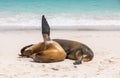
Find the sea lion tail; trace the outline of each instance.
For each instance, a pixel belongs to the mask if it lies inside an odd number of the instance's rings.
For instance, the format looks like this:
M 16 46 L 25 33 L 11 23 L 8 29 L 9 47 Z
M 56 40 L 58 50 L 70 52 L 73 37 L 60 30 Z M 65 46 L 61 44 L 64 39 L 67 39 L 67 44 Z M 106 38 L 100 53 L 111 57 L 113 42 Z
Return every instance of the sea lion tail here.
M 42 33 L 44 41 L 45 42 L 52 40 L 50 38 L 50 27 L 44 15 L 42 17 Z

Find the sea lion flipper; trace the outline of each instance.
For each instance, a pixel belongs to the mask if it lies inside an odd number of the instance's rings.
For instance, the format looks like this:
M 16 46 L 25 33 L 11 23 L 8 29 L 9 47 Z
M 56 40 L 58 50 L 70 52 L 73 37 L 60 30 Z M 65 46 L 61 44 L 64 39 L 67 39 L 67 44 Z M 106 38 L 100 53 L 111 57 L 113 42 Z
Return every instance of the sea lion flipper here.
M 31 45 L 28 45 L 22 48 L 21 51 L 22 52 L 26 49 L 32 46 L 33 46 L 33 44 L 29 44 Z
M 82 64 L 82 60 L 77 60 L 72 64 L 77 65 Z
M 50 27 L 44 15 L 42 17 L 42 34 L 46 34 L 50 35 Z
M 82 64 L 83 56 L 81 55 L 83 55 L 81 51 L 82 50 L 78 50 L 75 52 L 75 56 L 77 60 L 72 64 L 77 65 Z
M 33 44 L 29 44 L 31 45 L 28 45 L 22 48 L 20 52 L 22 53 L 18 55 L 21 56 L 26 56 L 28 55 L 23 55 L 29 52 L 25 50 L 27 49 L 32 46 L 33 46 Z
M 83 57 L 82 56 L 78 56 L 78 60 L 77 60 L 72 64 L 77 65 L 82 64 Z
M 42 17 L 42 33 L 44 41 L 45 42 L 50 40 L 50 27 L 44 15 Z

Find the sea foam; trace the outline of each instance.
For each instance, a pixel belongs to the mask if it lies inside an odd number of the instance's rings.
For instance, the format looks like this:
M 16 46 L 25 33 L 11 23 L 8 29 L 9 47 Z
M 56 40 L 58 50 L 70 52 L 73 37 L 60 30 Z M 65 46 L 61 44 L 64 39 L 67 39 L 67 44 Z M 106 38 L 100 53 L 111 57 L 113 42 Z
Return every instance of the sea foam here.
M 107 15 L 93 15 L 87 14 L 71 15 L 63 14 L 59 15 L 59 14 L 52 15 L 48 14 L 50 15 L 45 15 L 49 24 L 50 24 L 51 28 L 64 28 L 62 27 L 67 28 L 72 27 L 74 26 L 80 28 L 90 28 L 94 27 L 92 28 L 96 27 L 98 28 L 107 27 L 113 27 L 111 26 L 118 27 L 119 29 L 120 25 L 120 16 L 119 14 Z M 28 28 L 32 27 L 35 28 L 39 28 L 41 25 L 41 18 L 42 14 L 31 14 L 27 13 L 29 14 L 13 14 L 5 15 L 7 14 L 0 15 L 0 27 L 4 28 L 6 27 L 10 28 L 9 27 L 17 28 L 15 27 L 22 28 Z

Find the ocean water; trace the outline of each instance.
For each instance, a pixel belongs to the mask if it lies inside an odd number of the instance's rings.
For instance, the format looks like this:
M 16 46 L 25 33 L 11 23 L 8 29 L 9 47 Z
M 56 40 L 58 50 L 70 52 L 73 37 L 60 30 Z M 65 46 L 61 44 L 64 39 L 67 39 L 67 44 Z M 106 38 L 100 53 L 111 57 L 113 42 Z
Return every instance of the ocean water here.
M 45 15 L 51 27 L 56 28 L 72 28 L 76 27 L 81 28 L 96 28 L 94 27 L 101 28 L 105 27 L 108 28 L 112 28 L 114 29 L 115 27 L 120 28 L 120 0 L 0 0 L 0 27 L 1 29 L 8 28 L 28 28 L 32 27 L 33 28 L 39 28 L 41 25 L 41 16 L 44 15 Z

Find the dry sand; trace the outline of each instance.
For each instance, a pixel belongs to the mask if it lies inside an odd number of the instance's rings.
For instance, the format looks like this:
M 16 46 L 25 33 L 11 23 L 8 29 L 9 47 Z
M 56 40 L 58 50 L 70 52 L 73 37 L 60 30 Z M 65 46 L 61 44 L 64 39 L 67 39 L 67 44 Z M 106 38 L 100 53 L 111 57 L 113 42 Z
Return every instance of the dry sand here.
M 54 38 L 61 38 L 75 40 L 83 43 L 89 46 L 94 52 L 95 56 L 93 60 L 89 62 L 84 62 L 83 64 L 79 65 L 73 65 L 74 60 L 65 59 L 65 60 L 61 62 L 51 63 L 36 63 L 30 58 L 21 58 L 17 55 L 20 53 L 20 49 L 25 46 L 32 43 L 36 43 L 40 41 L 42 41 L 41 31 L 1 31 L 0 34 L 0 78 L 120 78 L 120 31 L 52 31 L 51 33 L 51 37 Z

